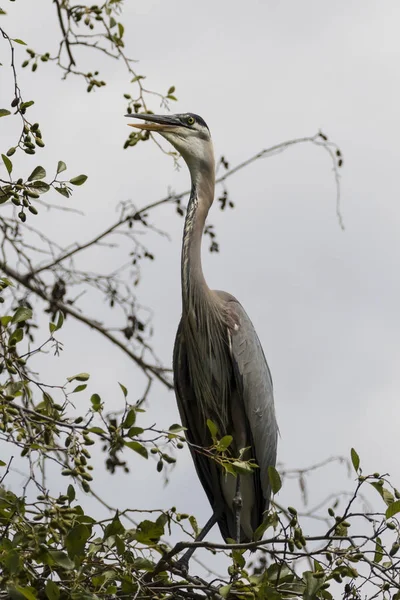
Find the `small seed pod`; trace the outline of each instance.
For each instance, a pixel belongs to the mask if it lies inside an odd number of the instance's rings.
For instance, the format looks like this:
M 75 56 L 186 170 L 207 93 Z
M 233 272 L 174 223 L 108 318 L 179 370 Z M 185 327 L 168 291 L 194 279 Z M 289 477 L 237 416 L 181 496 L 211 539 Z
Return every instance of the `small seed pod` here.
M 389 554 L 391 557 L 395 556 L 395 555 L 398 551 L 400 547 L 400 544 L 398 543 L 394 543 L 392 546 L 390 551 Z

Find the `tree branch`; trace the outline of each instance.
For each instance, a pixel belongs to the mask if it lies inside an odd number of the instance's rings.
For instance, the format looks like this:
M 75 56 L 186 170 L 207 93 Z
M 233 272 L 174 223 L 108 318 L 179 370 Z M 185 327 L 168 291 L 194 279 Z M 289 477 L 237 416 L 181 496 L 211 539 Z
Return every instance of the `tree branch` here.
M 149 204 L 138 210 L 134 213 L 125 217 L 121 218 L 112 225 L 87 242 L 77 246 L 61 255 L 56 259 L 29 272 L 25 277 L 30 278 L 42 272 L 50 269 L 61 262 L 86 249 L 96 244 L 112 233 L 120 227 L 128 222 L 136 220 L 142 215 L 148 211 L 169 202 L 180 200 L 190 194 L 190 190 L 186 190 L 178 194 L 170 194 L 162 199 Z M 262 150 L 256 154 L 228 170 L 221 176 L 216 179 L 216 184 L 222 183 L 235 174 L 257 160 L 280 153 L 294 145 L 306 143 L 311 143 L 329 150 L 328 150 L 333 162 L 335 174 L 335 179 L 337 190 L 337 212 L 341 228 L 343 222 L 340 213 L 340 184 L 335 157 L 329 148 L 330 144 L 336 148 L 336 146 L 320 137 L 320 133 L 310 137 L 305 137 L 287 141 L 281 143 Z
M 108 331 L 99 323 L 89 318 L 67 304 L 52 298 L 25 276 L 21 276 L 16 270 L 9 266 L 4 262 L 0 260 L 0 269 L 7 275 L 22 285 L 30 291 L 42 299 L 58 309 L 100 333 L 104 337 L 118 347 L 142 369 L 148 377 L 154 376 L 160 381 L 169 389 L 173 389 L 173 385 L 170 380 L 166 378 L 161 369 L 149 364 L 137 355 L 115 336 Z
M 54 0 L 55 5 L 56 3 L 57 14 L 60 26 L 63 36 L 63 38 L 70 62 L 69 67 L 74 66 L 76 65 L 75 61 L 73 57 L 67 32 L 65 28 L 62 16 L 61 7 L 59 1 L 60 0 Z

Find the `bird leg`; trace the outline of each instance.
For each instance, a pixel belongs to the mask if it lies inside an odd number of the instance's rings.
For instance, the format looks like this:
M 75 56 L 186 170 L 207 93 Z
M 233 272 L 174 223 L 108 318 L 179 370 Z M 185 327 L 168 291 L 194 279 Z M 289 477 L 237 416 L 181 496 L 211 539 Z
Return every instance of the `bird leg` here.
M 235 495 L 233 499 L 233 506 L 235 519 L 236 531 L 236 543 L 240 543 L 241 535 L 241 510 L 243 505 L 241 491 L 241 478 L 238 473 L 236 483 L 236 491 Z
M 198 536 L 195 538 L 195 542 L 199 542 L 203 540 L 211 529 L 217 523 L 218 519 L 218 515 L 215 511 L 200 532 Z M 193 547 L 188 549 L 185 553 L 175 564 L 176 567 L 180 569 L 187 574 L 189 561 L 197 548 Z

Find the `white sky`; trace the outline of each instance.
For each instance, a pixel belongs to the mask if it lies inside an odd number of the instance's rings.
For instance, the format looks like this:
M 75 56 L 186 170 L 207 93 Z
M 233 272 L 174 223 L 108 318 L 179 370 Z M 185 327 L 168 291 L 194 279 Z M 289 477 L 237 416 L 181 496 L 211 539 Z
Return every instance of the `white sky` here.
M 397 128 L 398 124 L 400 43 L 399 37 L 400 5 L 394 0 L 385 2 L 341 0 L 332 4 L 321 0 L 250 2 L 204 0 L 195 4 L 180 0 L 125 3 L 126 54 L 139 59 L 138 72 L 146 74 L 149 88 L 165 91 L 174 83 L 179 101 L 171 107 L 174 112 L 194 112 L 203 116 L 212 131 L 217 158 L 223 153 L 232 165 L 273 144 L 299 136 L 312 135 L 321 129 L 341 147 L 345 159 L 341 182 L 345 233 L 339 228 L 335 215 L 335 187 L 329 157 L 313 146 L 296 147 L 279 156 L 254 164 L 231 179 L 228 187 L 236 209 L 222 213 L 215 206 L 209 218 L 216 228 L 221 249 L 219 255 L 204 253 L 204 270 L 210 286 L 232 292 L 243 304 L 259 333 L 273 376 L 280 431 L 279 460 L 291 467 L 302 467 L 339 453 L 348 456 L 352 445 L 358 450 L 365 471 L 388 471 L 399 481 L 400 360 L 399 341 L 400 272 Z M 86 185 L 77 189 L 69 205 L 85 210 L 87 219 L 42 210 L 34 222 L 62 242 L 83 241 L 115 220 L 117 203 L 131 198 L 139 207 L 164 196 L 170 186 L 177 191 L 189 187 L 187 169 L 174 172 L 172 162 L 149 143 L 124 152 L 121 148 L 127 134 L 123 93 L 131 90 L 123 66 L 93 56 L 90 65 L 100 65 L 108 86 L 90 95 L 79 80 L 62 81 L 53 65 L 41 65 L 35 74 L 25 70 L 19 75 L 24 97 L 37 100 L 31 117 L 40 121 L 47 148 L 31 160 L 14 160 L 27 175 L 39 161 L 50 173 L 60 158 L 67 163 L 71 177 L 82 172 L 90 176 Z M 171 241 L 150 234 L 148 243 L 157 260 L 146 269 L 139 300 L 154 309 L 155 349 L 166 362 L 171 360 L 173 340 L 180 314 L 179 262 L 182 221 L 176 217 L 173 207 L 163 207 L 151 216 L 155 224 L 169 233 Z M 209 506 L 186 453 L 164 487 L 160 476 L 140 459 L 133 461 L 132 477 L 101 475 L 96 490 L 113 506 L 173 506 L 196 514 L 200 523 L 209 517 Z M 91 392 L 100 391 L 110 411 L 118 400 L 118 380 L 129 386 L 132 402 L 140 394 L 142 381 L 134 365 L 95 335 L 69 320 L 61 337 L 66 346 L 62 359 L 51 361 L 52 377 L 61 378 L 83 370 L 91 373 Z M 19 37 L 39 51 L 56 48 L 41 31 L 55 23 L 54 7 L 47 0 L 21 1 L 6 6 L 10 16 L 0 22 L 12 37 Z M 166 426 L 178 420 L 173 394 L 155 385 L 147 421 Z M 332 490 L 351 486 L 342 471 L 330 469 L 314 483 L 314 497 L 316 501 Z M 99 248 L 80 264 L 102 266 L 106 272 L 126 258 Z M 1 151 L 11 146 L 19 127 L 18 119 L 0 120 Z M 9 75 L 3 71 L 0 75 L 0 104 L 6 108 L 11 99 Z M 279 494 L 282 503 L 293 503 L 294 489 L 289 485 Z M 97 316 L 106 315 L 106 306 L 92 306 L 88 297 L 85 306 Z M 6 46 L 1 45 L 1 62 L 7 65 Z M 18 64 L 24 59 L 24 48 L 18 47 Z M 209 538 L 220 539 L 216 529 Z

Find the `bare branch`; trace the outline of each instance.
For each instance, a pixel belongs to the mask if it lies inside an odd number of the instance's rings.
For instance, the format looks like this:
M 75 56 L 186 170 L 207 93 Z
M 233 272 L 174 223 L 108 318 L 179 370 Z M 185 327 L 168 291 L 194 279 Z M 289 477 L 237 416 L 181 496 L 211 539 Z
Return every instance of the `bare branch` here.
M 169 389 L 173 389 L 173 385 L 170 380 L 165 377 L 164 370 L 154 365 L 149 364 L 137 355 L 115 336 L 112 334 L 99 323 L 91 319 L 70 306 L 58 300 L 52 298 L 40 288 L 25 277 L 20 275 L 19 273 L 2 261 L 0 261 L 0 268 L 6 274 L 43 300 L 48 302 L 58 309 L 95 330 L 119 348 L 141 368 L 148 377 L 155 377 Z
M 27 274 L 29 278 L 50 269 L 61 262 L 90 247 L 96 244 L 128 222 L 137 220 L 142 215 L 153 209 L 170 202 L 175 202 L 182 199 L 190 194 L 190 190 L 186 190 L 178 194 L 171 194 L 157 201 L 151 203 L 136 211 L 132 214 L 125 216 L 119 219 L 112 225 L 87 242 L 76 246 L 72 249 L 64 253 L 53 261 L 42 266 L 37 267 Z M 320 139 L 319 133 L 311 137 L 298 138 L 293 140 L 286 141 L 261 151 L 227 171 L 216 180 L 217 184 L 224 182 L 233 175 L 259 159 L 269 157 L 284 151 L 294 145 L 306 143 L 311 143 L 328 149 L 335 168 L 336 163 L 334 155 L 325 141 Z M 339 202 L 340 196 L 340 191 L 339 180 L 337 176 L 336 180 L 337 190 L 337 202 Z M 340 212 L 339 204 L 337 204 L 338 216 Z M 342 220 L 340 217 L 339 221 L 342 227 Z

